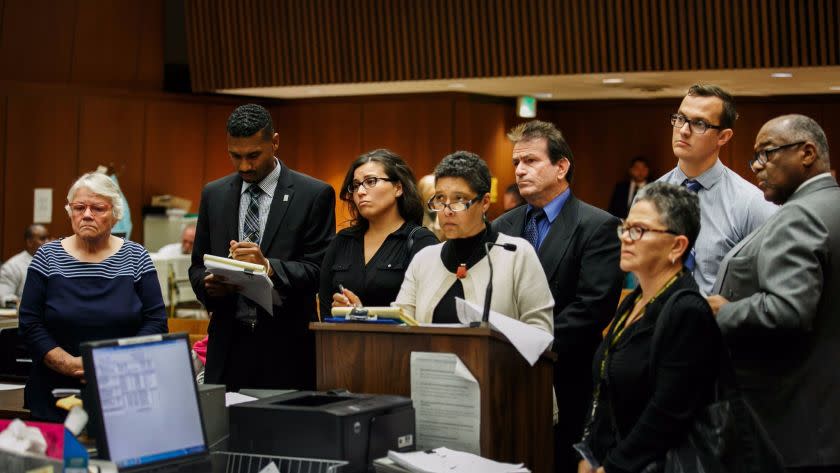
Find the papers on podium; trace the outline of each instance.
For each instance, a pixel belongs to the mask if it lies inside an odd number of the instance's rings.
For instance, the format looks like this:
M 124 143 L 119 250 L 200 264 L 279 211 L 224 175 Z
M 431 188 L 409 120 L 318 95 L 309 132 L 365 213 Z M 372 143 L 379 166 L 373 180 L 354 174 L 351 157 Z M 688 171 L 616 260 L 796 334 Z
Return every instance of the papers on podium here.
M 263 265 L 240 261 L 208 254 L 204 254 L 203 258 L 207 272 L 224 277 L 227 282 L 240 288 L 239 293 L 257 304 L 273 316 L 273 304 L 279 304 L 279 296 L 273 289 L 273 283 L 267 275 Z
M 489 323 L 491 327 L 504 335 L 532 367 L 539 357 L 550 345 L 553 340 L 553 335 L 538 328 L 515 319 L 498 313 L 491 310 L 489 316 Z M 483 308 L 477 305 L 460 298 L 456 298 L 456 311 L 460 322 L 467 325 L 471 322 L 482 320 Z
M 468 452 L 480 454 L 480 416 L 481 408 L 480 387 L 476 379 L 456 354 L 448 353 L 410 352 L 411 397 L 415 410 L 417 439 L 416 444 L 419 451 L 444 445 Z

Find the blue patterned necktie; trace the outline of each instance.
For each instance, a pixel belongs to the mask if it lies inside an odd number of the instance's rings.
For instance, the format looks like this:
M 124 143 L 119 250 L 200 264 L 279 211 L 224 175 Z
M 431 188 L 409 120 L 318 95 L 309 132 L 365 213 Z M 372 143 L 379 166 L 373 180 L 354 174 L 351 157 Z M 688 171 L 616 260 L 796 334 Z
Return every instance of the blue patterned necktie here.
M 260 242 L 260 212 L 259 199 L 262 193 L 261 188 L 256 184 L 250 186 L 247 191 L 250 197 L 250 201 L 247 210 L 243 226 L 243 240 L 250 241 L 259 244 Z
M 539 250 L 538 239 L 539 235 L 538 224 L 540 220 L 545 217 L 545 213 L 543 209 L 534 207 L 528 212 L 527 221 L 522 234 L 522 237 L 531 243 L 535 250 Z
M 689 255 L 684 264 L 685 268 L 690 272 L 693 273 L 696 266 L 696 241 L 694 246 L 691 250 Z M 682 184 L 685 188 L 694 193 L 698 192 L 702 186 L 699 182 L 693 179 L 685 179 Z

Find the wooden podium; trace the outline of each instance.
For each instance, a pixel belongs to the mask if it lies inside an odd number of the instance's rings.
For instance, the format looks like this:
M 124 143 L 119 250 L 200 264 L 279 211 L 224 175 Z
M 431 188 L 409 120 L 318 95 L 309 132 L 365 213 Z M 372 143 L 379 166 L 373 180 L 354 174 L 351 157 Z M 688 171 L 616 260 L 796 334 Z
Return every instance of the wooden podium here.
M 480 439 L 481 455 L 495 460 L 514 463 L 523 462 L 533 473 L 551 473 L 553 468 L 552 389 L 554 355 L 546 352 L 532 368 L 502 335 L 487 328 L 440 328 L 363 324 L 312 323 L 310 327 L 316 335 L 317 390 L 342 388 L 357 393 L 393 394 L 410 397 L 410 357 L 412 351 L 455 353 L 478 380 L 481 394 L 481 418 Z

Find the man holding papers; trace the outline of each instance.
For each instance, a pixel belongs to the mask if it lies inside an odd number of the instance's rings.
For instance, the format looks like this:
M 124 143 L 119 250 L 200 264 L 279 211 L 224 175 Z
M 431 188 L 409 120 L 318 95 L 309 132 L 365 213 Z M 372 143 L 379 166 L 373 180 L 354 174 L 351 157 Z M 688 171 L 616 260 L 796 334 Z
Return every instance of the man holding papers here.
M 225 384 L 230 392 L 244 388 L 278 388 L 313 389 L 315 381 L 314 337 L 308 330 L 308 322 L 315 320 L 315 293 L 318 287 L 321 259 L 335 231 L 335 193 L 329 185 L 288 168 L 275 157 L 279 144 L 279 135 L 274 131 L 270 113 L 261 106 L 250 104 L 237 107 L 227 121 L 228 151 L 236 172 L 206 185 L 202 193 L 190 274 L 191 282 L 197 296 L 211 314 L 205 382 Z M 256 301 L 243 295 L 248 292 L 217 274 L 208 274 L 204 259 L 205 254 L 261 265 L 272 284 L 273 311 L 267 311 Z

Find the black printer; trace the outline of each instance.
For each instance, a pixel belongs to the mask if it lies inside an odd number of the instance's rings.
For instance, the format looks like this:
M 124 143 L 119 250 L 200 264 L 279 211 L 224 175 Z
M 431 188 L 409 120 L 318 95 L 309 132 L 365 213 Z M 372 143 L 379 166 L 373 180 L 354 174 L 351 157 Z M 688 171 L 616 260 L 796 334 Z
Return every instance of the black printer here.
M 229 449 L 235 452 L 348 461 L 349 465 L 341 470 L 346 473 L 367 472 L 375 459 L 385 456 L 389 449 L 402 452 L 415 450 L 415 414 L 411 399 L 399 396 L 385 395 L 355 394 L 344 392 L 322 392 L 300 391 L 265 398 L 229 407 L 230 430 Z

